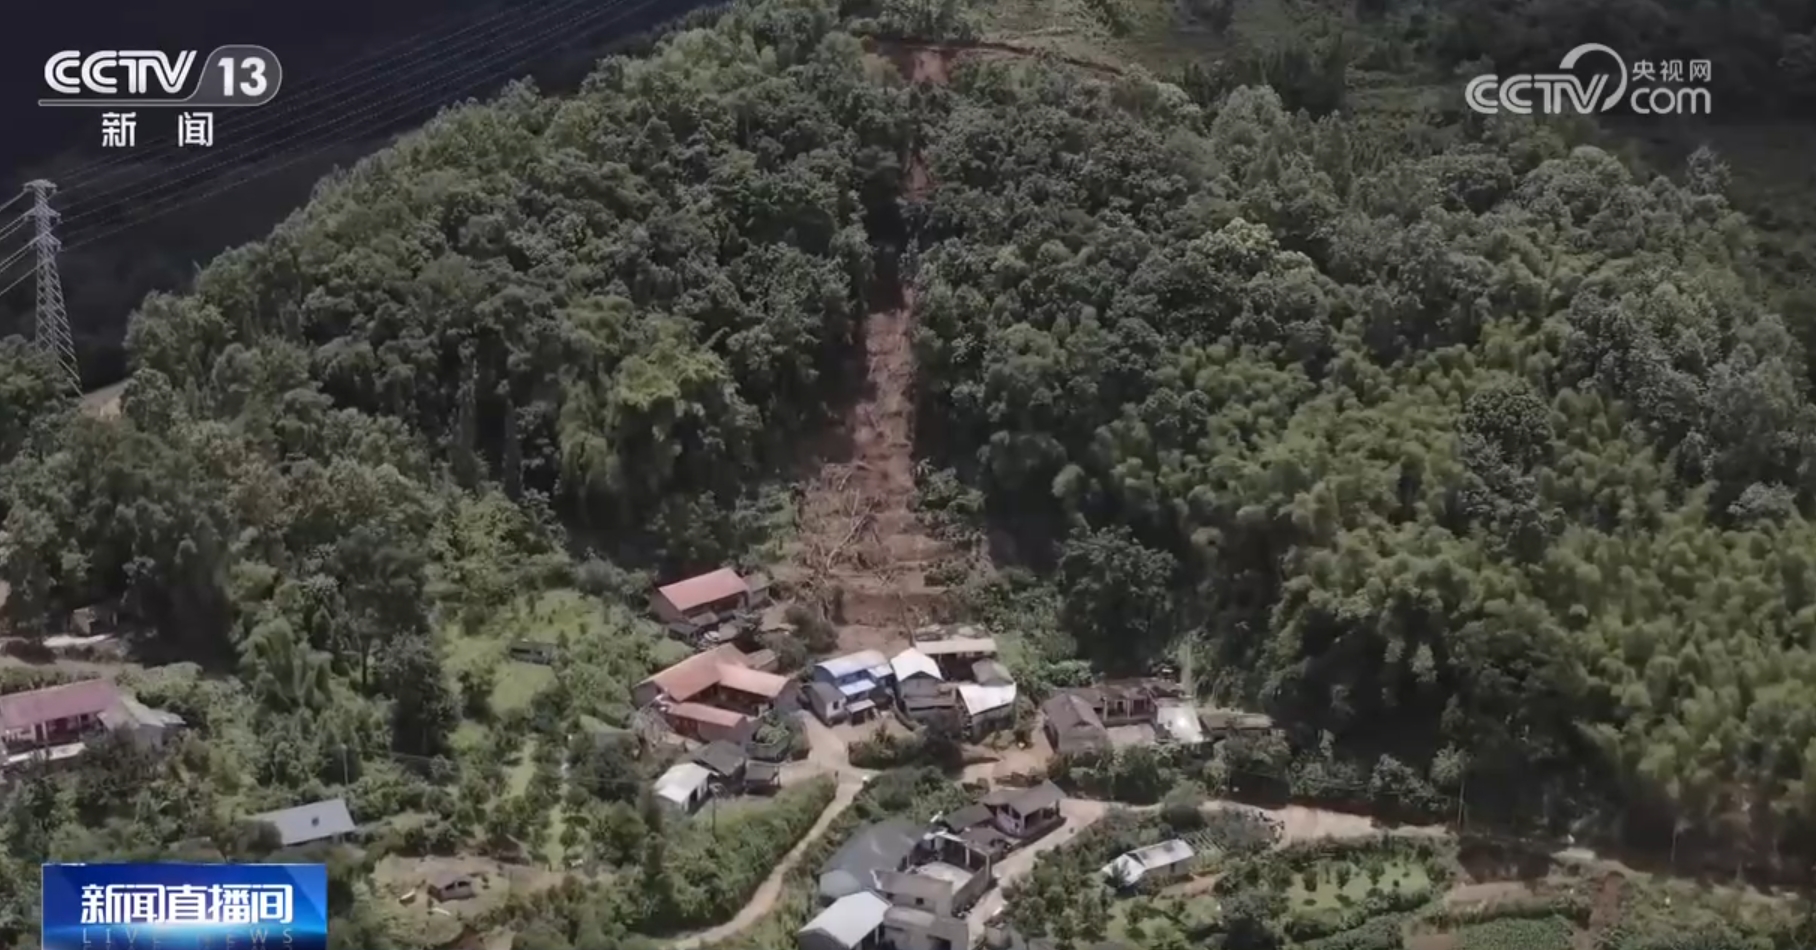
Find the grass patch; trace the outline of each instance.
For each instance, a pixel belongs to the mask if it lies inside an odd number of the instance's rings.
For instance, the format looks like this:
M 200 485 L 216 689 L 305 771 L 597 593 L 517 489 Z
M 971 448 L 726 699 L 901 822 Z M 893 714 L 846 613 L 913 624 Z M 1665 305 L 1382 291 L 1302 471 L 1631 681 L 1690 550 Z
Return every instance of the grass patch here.
M 648 668 L 664 666 L 685 657 L 689 651 L 684 644 L 650 635 L 654 627 L 622 612 L 612 613 L 599 601 L 571 588 L 526 595 L 487 616 L 483 621 L 449 619 L 442 624 L 450 674 L 456 677 L 469 670 L 491 670 L 494 678 L 489 704 L 493 715 L 505 715 L 527 708 L 533 699 L 557 680 L 556 669 L 540 664 L 510 660 L 508 646 L 517 641 L 568 645 L 567 655 L 561 662 L 571 665 L 590 663 L 601 667 L 600 673 L 620 679 L 641 676 Z M 647 650 L 647 660 L 628 661 L 622 654 Z
M 507 773 L 507 796 L 518 797 L 525 793 L 535 773 L 534 755 L 538 739 L 532 735 L 527 741 L 512 763 Z
M 1114 902 L 1111 906 L 1107 934 L 1110 939 L 1138 947 L 1167 942 L 1191 944 L 1195 937 L 1216 930 L 1221 921 L 1221 902 L 1209 893 L 1175 897 L 1138 897 Z
M 1346 863 L 1329 863 L 1317 865 L 1311 870 L 1294 876 L 1286 894 L 1289 907 L 1296 911 L 1311 913 L 1338 911 L 1366 900 L 1375 889 L 1384 894 L 1417 895 L 1431 890 L 1432 882 L 1427 869 L 1416 861 L 1395 858 L 1376 870 Z

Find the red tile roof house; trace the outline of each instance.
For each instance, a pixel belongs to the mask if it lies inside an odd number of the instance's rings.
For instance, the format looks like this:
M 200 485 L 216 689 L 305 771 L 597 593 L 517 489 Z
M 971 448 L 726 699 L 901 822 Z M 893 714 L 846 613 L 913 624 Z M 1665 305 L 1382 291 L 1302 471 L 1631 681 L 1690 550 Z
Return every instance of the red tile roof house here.
M 751 668 L 751 658 L 730 643 L 689 657 L 647 678 L 633 689 L 633 700 L 639 708 L 657 707 L 676 733 L 705 741 L 729 738 L 749 720 L 766 713 L 791 683 L 789 678 Z
M 650 598 L 651 611 L 664 623 L 684 622 L 707 614 L 716 614 L 749 606 L 751 591 L 749 584 L 732 569 L 723 568 L 659 588 Z
M 0 696 L 0 741 L 8 753 L 17 753 L 77 742 L 92 733 L 104 728 L 102 716 L 120 704 L 121 696 L 114 684 L 106 680 L 97 679 Z

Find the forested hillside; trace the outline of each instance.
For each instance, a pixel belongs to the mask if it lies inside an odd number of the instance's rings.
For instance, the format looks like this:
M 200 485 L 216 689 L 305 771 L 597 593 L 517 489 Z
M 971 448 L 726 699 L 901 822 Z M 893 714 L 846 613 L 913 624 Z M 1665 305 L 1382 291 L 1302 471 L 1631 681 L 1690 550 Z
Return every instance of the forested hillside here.
M 1083 655 L 1108 663 L 1153 657 L 1177 635 L 1201 637 L 1216 650 L 1212 676 L 1228 697 L 1256 700 L 1365 754 L 1350 783 L 1368 786 L 1373 754 L 1391 777 L 1404 759 L 1448 790 L 1474 778 L 1480 798 L 1564 820 L 1606 795 L 1629 825 L 1670 835 L 1674 816 L 1707 833 L 1740 834 L 1767 853 L 1810 830 L 1812 602 L 1812 416 L 1799 350 L 1778 318 L 1761 307 L 1747 224 L 1723 202 L 1720 160 L 1702 153 L 1674 184 L 1525 123 L 1453 135 L 1287 115 L 1268 90 L 1242 89 L 1204 113 L 1165 87 L 1080 82 L 1052 72 L 981 69 L 958 78 L 927 150 L 937 187 L 926 209 L 921 275 L 927 400 L 940 422 L 940 451 L 1027 560 L 1054 567 L 1061 624 Z
M 185 638 L 221 640 L 253 600 L 318 571 L 381 585 L 381 575 L 421 568 L 428 531 L 453 489 L 491 485 L 630 565 L 698 566 L 740 549 L 757 527 L 750 501 L 783 449 L 817 424 L 872 266 L 862 222 L 866 202 L 891 193 L 904 121 L 897 94 L 867 78 L 855 37 L 818 47 L 830 10 L 795 8 L 756 13 L 747 40 L 690 32 L 647 61 L 611 60 L 576 98 L 548 99 L 521 88 L 484 107 L 460 109 L 318 189 L 315 200 L 262 241 L 226 254 L 204 271 L 191 295 L 151 297 L 132 327 L 137 373 L 122 429 L 81 424 L 47 437 L 7 478 L 14 617 L 128 588 L 149 615 Z M 332 563 L 338 552 L 377 564 Z
M 1754 228 L 1725 198 L 1727 168 L 1707 151 L 1666 178 L 1581 143 L 1580 130 L 1515 119 L 1435 125 L 1289 111 L 1271 88 L 1242 86 L 1206 99 L 1138 73 L 1116 81 L 1036 58 L 958 61 L 948 84 L 911 87 L 842 20 L 823 0 L 750 0 L 642 58 L 610 58 L 573 98 L 516 87 L 494 102 L 460 108 L 334 180 L 266 239 L 221 256 L 186 294 L 147 299 L 129 337 L 137 370 L 119 421 L 77 417 L 21 345 L 0 346 L 0 484 L 9 624 L 31 636 L 76 606 L 117 598 L 144 628 L 147 655 L 196 661 L 206 674 L 160 690 L 199 726 L 178 756 L 100 761 L 23 789 L 0 825 L 0 946 L 32 933 L 31 864 L 46 858 L 165 853 L 198 835 L 227 839 L 235 816 L 312 794 L 348 793 L 363 819 L 426 815 L 424 838 L 543 847 L 557 801 L 582 817 L 564 828 L 610 871 L 503 914 L 553 948 L 669 933 L 724 917 L 807 812 L 794 803 L 726 860 L 698 833 L 670 854 L 613 758 L 601 781 L 566 787 L 567 743 L 589 720 L 626 725 L 625 687 L 654 668 L 661 641 L 621 608 L 656 576 L 737 559 L 788 530 L 788 476 L 842 400 L 858 317 L 899 240 L 914 289 L 923 504 L 947 530 L 989 539 L 994 564 L 969 589 L 1043 670 L 1137 671 L 1189 648 L 1206 693 L 1273 712 L 1297 746 L 1253 750 L 1244 767 L 1412 803 L 1468 789 L 1470 808 L 1512 827 L 1587 828 L 1662 847 L 1677 838 L 1736 859 L 1808 858 L 1816 830 L 1816 418 L 1798 328 L 1776 315 Z M 449 655 L 484 628 L 522 635 L 521 598 L 578 587 L 604 626 L 573 628 L 582 662 L 503 716 L 486 673 Z M 952 5 L 906 7 L 866 22 L 948 28 Z M 346 939 L 389 946 L 348 884 Z M 392 767 L 396 753 L 436 760 L 428 779 Z M 532 764 L 513 791 L 501 762 L 512 753 Z M 896 198 L 916 161 L 929 185 Z
M 197 728 L 194 753 L 161 761 L 99 761 L 72 786 L 46 781 L 33 805 L 8 810 L 0 892 L 0 945 L 15 946 L 35 930 L 35 861 L 146 853 L 230 828 L 238 816 L 341 791 L 364 820 L 426 807 L 455 839 L 539 841 L 561 791 L 506 791 L 506 758 L 539 731 L 552 769 L 581 716 L 624 726 L 630 685 L 655 668 L 656 638 L 618 609 L 604 608 L 603 630 L 575 643 L 575 669 L 510 718 L 490 704 L 492 670 L 453 666 L 466 635 L 502 627 L 509 636 L 587 633 L 519 607 L 540 590 L 577 586 L 600 596 L 643 598 L 649 579 L 741 554 L 786 518 L 786 485 L 771 477 L 795 460 L 793 445 L 820 425 L 873 270 L 865 213 L 892 198 L 907 125 L 905 96 L 823 3 L 754 4 L 712 27 L 679 33 L 652 56 L 606 60 L 577 96 L 552 98 L 518 86 L 491 103 L 460 108 L 318 188 L 314 200 L 260 241 L 222 255 L 180 296 L 153 295 L 135 318 L 129 340 L 137 370 L 119 419 L 85 418 L 56 398 L 51 374 L 16 342 L 5 345 L 0 434 L 6 614 L 13 633 L 36 634 L 90 602 L 120 602 L 150 659 L 191 660 L 231 678 L 139 687 L 179 708 Z M 446 758 L 464 780 L 459 793 L 396 769 L 393 754 Z M 712 911 L 687 893 L 652 910 L 643 928 L 678 927 Z M 114 768 L 139 768 L 131 795 L 83 795 Z M 6 692 L 63 677 L 31 671 L 0 684 Z M 762 873 L 777 855 L 763 854 L 722 874 Z M 637 782 L 614 778 L 603 787 L 634 804 Z M 457 741 L 463 721 L 496 741 Z M 349 926 L 348 947 L 376 936 Z

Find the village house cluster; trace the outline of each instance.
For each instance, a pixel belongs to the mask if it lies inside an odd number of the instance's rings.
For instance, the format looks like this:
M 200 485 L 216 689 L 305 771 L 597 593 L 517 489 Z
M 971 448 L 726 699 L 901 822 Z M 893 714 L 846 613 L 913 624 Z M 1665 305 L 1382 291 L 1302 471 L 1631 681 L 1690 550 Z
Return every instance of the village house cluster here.
M 1275 727 L 1270 717 L 1233 710 L 1201 710 L 1191 698 L 1183 696 L 1177 683 L 1158 679 L 1139 679 L 1104 683 L 1059 691 L 1041 704 L 1042 729 L 1053 751 L 1059 755 L 1073 755 L 1106 750 L 1114 746 L 1155 742 L 1187 746 L 1200 745 L 1238 734 L 1267 731 Z
M 921 825 L 901 818 L 866 825 L 848 838 L 820 869 L 817 890 L 822 909 L 796 933 L 799 950 L 950 950 L 972 946 L 979 928 L 966 915 L 997 881 L 996 866 L 1011 853 L 1062 826 L 1061 791 L 1049 782 L 1030 788 L 1006 788 L 992 791 L 975 803 Z
M 807 687 L 807 699 L 814 714 L 828 724 L 863 720 L 891 707 L 906 720 L 919 726 L 940 726 L 974 741 L 1013 725 L 1018 694 L 1014 679 L 998 660 L 995 640 L 971 626 L 951 628 L 929 627 L 916 631 L 912 645 L 886 660 L 879 651 L 866 650 L 817 662 Z

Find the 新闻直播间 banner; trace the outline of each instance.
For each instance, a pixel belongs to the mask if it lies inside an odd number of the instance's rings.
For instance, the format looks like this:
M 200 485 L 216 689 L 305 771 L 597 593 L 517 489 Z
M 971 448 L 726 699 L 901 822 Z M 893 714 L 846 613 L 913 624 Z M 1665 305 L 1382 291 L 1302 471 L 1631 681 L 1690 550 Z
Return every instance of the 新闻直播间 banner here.
M 215 950 L 266 947 L 288 950 L 326 950 L 327 878 L 324 864 L 46 864 L 42 870 L 42 950 L 92 950 L 99 947 L 156 947 L 160 950 Z

